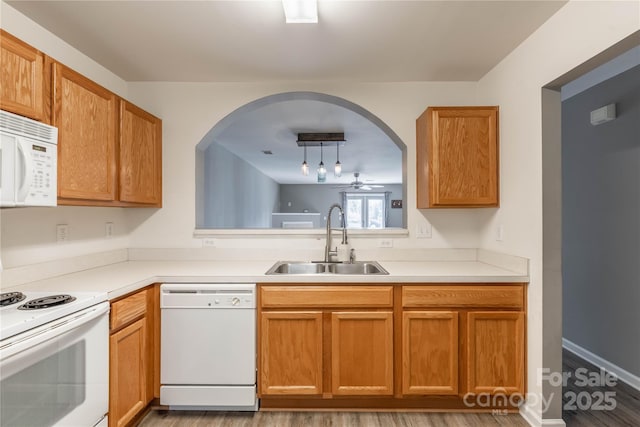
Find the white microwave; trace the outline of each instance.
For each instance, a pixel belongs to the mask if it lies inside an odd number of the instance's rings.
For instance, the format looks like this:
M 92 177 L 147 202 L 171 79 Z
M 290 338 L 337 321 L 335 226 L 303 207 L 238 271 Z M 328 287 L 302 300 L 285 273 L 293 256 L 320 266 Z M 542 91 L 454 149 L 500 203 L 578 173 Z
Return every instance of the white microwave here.
M 57 144 L 58 128 L 8 112 L 0 110 L 0 207 L 45 206 L 57 206 Z

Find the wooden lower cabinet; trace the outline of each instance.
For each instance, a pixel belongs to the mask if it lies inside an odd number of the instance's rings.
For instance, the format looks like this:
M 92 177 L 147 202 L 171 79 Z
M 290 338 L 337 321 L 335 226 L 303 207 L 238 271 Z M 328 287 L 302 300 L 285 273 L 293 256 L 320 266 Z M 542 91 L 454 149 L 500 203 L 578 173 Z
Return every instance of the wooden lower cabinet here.
M 110 342 L 111 363 L 110 370 L 110 401 L 109 422 L 110 426 L 124 426 L 138 414 L 147 404 L 147 387 L 146 370 L 147 362 L 146 339 L 147 332 L 146 319 L 142 318 L 110 336 Z
M 406 395 L 456 395 L 458 391 L 458 361 L 459 357 L 458 346 L 458 311 L 410 311 L 403 313 L 402 338 L 402 393 Z
M 323 344 L 322 311 L 304 311 L 302 312 L 266 312 L 261 314 L 261 364 L 260 381 L 261 393 L 267 395 L 318 395 L 322 393 L 323 366 L 322 362 Z
M 307 285 L 267 284 L 259 286 L 260 303 L 258 307 L 260 322 L 258 347 L 259 353 L 258 378 L 261 407 L 268 409 L 302 408 L 307 409 L 478 410 L 494 409 L 516 411 L 518 406 L 502 399 L 491 407 L 473 405 L 479 394 L 525 394 L 525 348 L 526 286 L 519 284 L 419 284 L 395 285 L 311 284 Z
M 331 334 L 332 347 L 331 352 L 332 392 L 335 395 L 393 395 L 393 314 L 390 310 L 384 312 L 331 312 L 332 323 Z
M 159 287 L 154 285 L 112 303 L 110 316 L 109 385 L 109 427 L 122 427 L 135 424 L 154 397 L 159 397 Z
M 467 344 L 468 350 L 467 367 L 468 391 L 474 393 L 502 393 L 507 394 L 524 393 L 524 312 L 506 312 L 493 311 L 489 312 L 468 312 Z
M 349 396 L 392 395 L 394 391 L 394 362 L 393 299 L 392 286 L 322 285 L 287 286 L 283 285 L 261 285 L 259 292 L 261 304 L 259 308 L 260 327 L 259 346 L 259 393 L 261 397 L 277 397 L 288 396 L 326 399 L 332 396 Z

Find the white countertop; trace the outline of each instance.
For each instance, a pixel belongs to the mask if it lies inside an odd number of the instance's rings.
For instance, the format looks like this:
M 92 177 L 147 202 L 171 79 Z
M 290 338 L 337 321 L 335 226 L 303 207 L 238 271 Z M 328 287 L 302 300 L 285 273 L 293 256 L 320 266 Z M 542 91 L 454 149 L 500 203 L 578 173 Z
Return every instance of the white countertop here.
M 379 262 L 390 274 L 384 275 L 265 275 L 266 271 L 273 266 L 274 262 L 268 261 L 126 261 L 11 287 L 10 290 L 53 291 L 59 292 L 88 291 L 107 292 L 109 299 L 114 299 L 156 282 L 260 283 L 387 283 L 391 284 L 414 283 L 521 283 L 530 281 L 528 276 L 489 264 L 477 261 L 383 261 Z

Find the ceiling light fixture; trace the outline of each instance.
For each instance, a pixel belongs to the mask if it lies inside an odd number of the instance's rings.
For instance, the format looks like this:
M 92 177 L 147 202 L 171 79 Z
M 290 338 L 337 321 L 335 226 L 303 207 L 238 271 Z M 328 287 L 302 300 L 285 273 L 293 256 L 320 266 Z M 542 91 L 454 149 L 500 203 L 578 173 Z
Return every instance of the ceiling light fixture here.
M 309 172 L 309 166 L 307 162 L 307 148 L 305 143 L 304 148 L 304 160 L 301 167 L 302 172 L 304 176 L 308 176 Z
M 305 150 L 304 155 L 304 161 L 302 165 L 302 171 L 304 176 L 308 175 L 308 168 L 306 150 L 307 146 L 316 147 L 320 146 L 321 154 L 321 159 L 317 169 L 317 182 L 321 183 L 326 182 L 326 174 L 327 170 L 323 160 L 323 150 L 324 144 L 331 145 L 336 145 L 337 149 L 337 161 L 334 168 L 334 173 L 335 177 L 341 177 L 342 166 L 339 160 L 339 146 L 345 144 L 344 133 L 340 132 L 341 133 L 298 133 L 297 143 L 298 147 L 302 146 Z
M 283 7 L 285 13 L 286 23 L 318 23 L 317 0 L 282 0 Z
M 326 170 L 325 166 L 323 162 L 323 143 L 320 143 L 321 155 L 321 160 L 318 167 L 317 172 L 317 182 L 321 183 L 326 181 Z

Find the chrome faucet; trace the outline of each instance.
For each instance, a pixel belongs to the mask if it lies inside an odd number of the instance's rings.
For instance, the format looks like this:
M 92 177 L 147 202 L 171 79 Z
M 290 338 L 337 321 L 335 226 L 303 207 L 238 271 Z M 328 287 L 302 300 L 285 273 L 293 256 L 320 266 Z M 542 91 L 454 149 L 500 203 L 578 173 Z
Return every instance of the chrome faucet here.
M 348 243 L 347 238 L 347 230 L 345 224 L 345 219 L 343 210 L 341 206 L 337 203 L 330 206 L 327 217 L 326 230 L 326 236 L 325 253 L 324 262 L 331 262 L 331 257 L 336 256 L 338 252 L 336 247 L 335 249 L 331 249 L 332 243 L 331 215 L 334 208 L 339 209 L 341 218 L 342 228 L 342 244 Z

